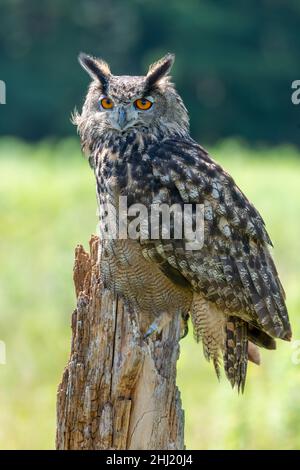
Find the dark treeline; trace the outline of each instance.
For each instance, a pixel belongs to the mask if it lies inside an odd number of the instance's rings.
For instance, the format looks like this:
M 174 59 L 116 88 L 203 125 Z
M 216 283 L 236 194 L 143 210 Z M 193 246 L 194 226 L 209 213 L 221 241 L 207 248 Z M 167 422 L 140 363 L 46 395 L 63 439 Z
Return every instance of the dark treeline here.
M 7 104 L 0 107 L 0 135 L 12 134 L 31 140 L 52 136 L 62 136 L 74 133 L 69 117 L 74 105 L 81 106 L 88 78 L 78 65 L 77 56 L 81 50 L 101 56 L 109 62 L 115 74 L 143 74 L 149 63 L 169 51 L 176 53 L 177 59 L 172 74 L 190 112 L 192 134 L 203 142 L 212 142 L 228 136 L 239 136 L 252 143 L 268 143 L 291 142 L 300 144 L 300 107 L 291 103 L 291 83 L 300 77 L 300 0 L 174 0 L 170 1 L 152 0 L 0 0 L 1 23 L 0 34 L 0 79 L 5 81 L 7 89 Z

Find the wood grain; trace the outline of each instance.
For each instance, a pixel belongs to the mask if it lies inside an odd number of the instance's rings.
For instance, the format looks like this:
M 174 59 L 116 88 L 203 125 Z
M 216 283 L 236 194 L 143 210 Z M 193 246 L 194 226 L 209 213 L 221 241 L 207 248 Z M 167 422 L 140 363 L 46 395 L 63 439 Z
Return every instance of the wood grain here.
M 165 328 L 162 334 L 150 339 L 143 340 L 139 326 L 139 316 L 110 292 L 102 287 L 99 273 L 98 254 L 99 238 L 93 235 L 90 241 L 90 253 L 87 253 L 81 245 L 77 246 L 75 253 L 74 276 L 75 291 L 77 298 L 77 307 L 72 316 L 72 331 L 71 354 L 58 389 L 57 398 L 57 422 L 56 445 L 58 449 L 184 449 L 184 415 L 181 405 L 180 394 L 176 384 L 176 364 L 179 354 L 180 319 L 176 318 Z

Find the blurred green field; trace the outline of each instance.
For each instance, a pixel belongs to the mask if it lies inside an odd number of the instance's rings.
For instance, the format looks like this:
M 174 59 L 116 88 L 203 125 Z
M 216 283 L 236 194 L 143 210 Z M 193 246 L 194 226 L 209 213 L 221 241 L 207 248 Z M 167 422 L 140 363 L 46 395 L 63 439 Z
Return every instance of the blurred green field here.
M 96 208 L 93 173 L 80 153 L 78 140 L 46 141 L 33 146 L 8 138 L 0 140 L 0 172 L 1 176 L 0 199 L 0 339 L 7 344 L 7 365 L 0 365 L 0 449 L 46 449 L 54 447 L 56 389 L 68 357 L 70 345 L 70 319 L 75 299 L 72 281 L 73 251 L 78 242 L 86 246 L 90 236 L 96 229 Z M 200 345 L 195 344 L 190 334 L 181 344 L 181 355 L 178 368 L 178 380 L 186 416 L 186 444 L 188 449 L 300 449 L 300 366 L 292 362 L 292 344 L 280 342 L 276 352 L 262 351 L 262 366 L 250 365 L 245 393 L 242 397 L 232 391 L 224 376 L 219 384 L 211 365 L 204 360 Z M 300 339 L 299 321 L 300 301 L 299 285 L 300 273 L 300 155 L 292 147 L 280 147 L 272 149 L 252 150 L 235 141 L 227 141 L 210 150 L 213 155 L 229 171 L 263 215 L 275 247 L 274 254 L 285 289 L 295 340 Z

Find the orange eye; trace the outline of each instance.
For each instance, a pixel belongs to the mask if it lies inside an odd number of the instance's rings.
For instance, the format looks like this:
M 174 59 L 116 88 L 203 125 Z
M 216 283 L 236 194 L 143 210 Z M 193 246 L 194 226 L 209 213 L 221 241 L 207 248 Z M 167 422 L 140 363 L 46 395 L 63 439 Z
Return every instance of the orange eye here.
M 136 108 L 142 110 L 146 110 L 150 109 L 153 103 L 149 100 L 145 98 L 139 98 L 141 99 L 137 99 L 134 104 L 135 104 Z
M 102 107 L 105 109 L 112 109 L 113 107 L 113 102 L 110 98 L 106 97 L 102 98 L 100 102 Z

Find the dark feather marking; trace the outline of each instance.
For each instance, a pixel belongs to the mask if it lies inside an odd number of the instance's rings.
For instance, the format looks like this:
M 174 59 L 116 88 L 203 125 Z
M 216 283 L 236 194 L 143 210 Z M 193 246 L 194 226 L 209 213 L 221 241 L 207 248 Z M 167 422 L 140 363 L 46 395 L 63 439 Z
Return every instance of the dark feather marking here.
M 175 56 L 172 54 L 168 54 L 157 62 L 151 66 L 147 75 L 145 82 L 144 92 L 144 96 L 147 96 L 157 85 L 160 80 L 168 74 L 174 62 Z
M 102 86 L 102 90 L 104 94 L 107 94 L 108 90 L 109 82 L 109 75 L 105 69 L 105 72 L 103 67 L 101 67 L 101 62 L 100 62 L 96 59 L 95 58 L 83 53 L 79 53 L 79 61 L 82 66 L 93 78 L 97 78 Z
M 267 349 L 273 350 L 276 349 L 276 343 L 274 339 L 266 333 L 257 327 L 253 325 L 249 324 L 248 327 L 248 339 L 252 342 L 258 346 L 263 347 Z
M 248 358 L 248 347 L 247 326 L 246 322 L 234 316 L 229 316 L 225 329 L 226 338 L 225 343 L 224 357 L 223 355 L 225 373 L 233 387 L 237 386 L 238 391 L 244 392 L 246 378 Z
M 169 261 L 165 261 L 159 264 L 159 266 L 160 270 L 170 279 L 174 282 L 174 284 L 178 285 L 185 288 L 191 289 L 191 287 L 190 283 L 180 272 L 180 271 L 173 267 L 167 262 Z

